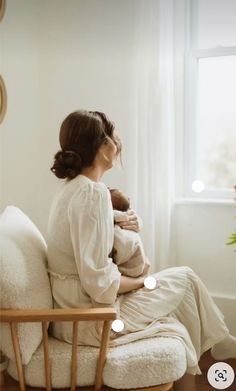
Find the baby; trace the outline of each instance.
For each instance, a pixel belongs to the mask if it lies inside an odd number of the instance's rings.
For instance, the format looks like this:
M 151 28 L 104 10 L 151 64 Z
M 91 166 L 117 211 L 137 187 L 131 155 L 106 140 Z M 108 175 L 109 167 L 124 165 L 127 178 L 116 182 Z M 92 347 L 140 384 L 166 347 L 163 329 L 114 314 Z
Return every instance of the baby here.
M 150 263 L 145 255 L 143 245 L 139 234 L 133 231 L 129 230 L 122 229 L 119 225 L 115 223 L 114 232 L 114 243 L 112 252 L 111 256 L 113 260 L 117 265 L 120 272 L 124 275 L 131 277 L 137 277 L 143 273 L 145 266 Z M 130 208 L 130 202 L 129 198 L 124 195 L 120 190 L 116 189 L 109 189 L 111 196 L 112 205 L 114 210 L 118 211 L 125 212 Z
M 114 210 L 125 212 L 130 208 L 130 199 L 123 194 L 120 190 L 116 189 L 109 189 L 111 196 L 112 205 Z

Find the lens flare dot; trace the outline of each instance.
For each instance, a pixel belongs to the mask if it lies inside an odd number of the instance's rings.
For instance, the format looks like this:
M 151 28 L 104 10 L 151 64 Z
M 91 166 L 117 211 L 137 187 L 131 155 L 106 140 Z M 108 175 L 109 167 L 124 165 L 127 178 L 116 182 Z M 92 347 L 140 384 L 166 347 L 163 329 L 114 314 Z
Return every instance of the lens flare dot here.
M 155 288 L 157 283 L 155 278 L 151 276 L 150 276 L 146 278 L 145 278 L 144 282 L 144 286 L 149 289 L 150 289 L 150 290 Z
M 117 319 L 113 321 L 112 324 L 112 330 L 116 332 L 121 332 L 124 328 L 124 322 L 122 320 L 118 319 Z
M 192 184 L 192 190 L 195 192 L 199 193 L 203 191 L 205 187 L 205 186 L 203 182 L 199 180 L 195 180 Z

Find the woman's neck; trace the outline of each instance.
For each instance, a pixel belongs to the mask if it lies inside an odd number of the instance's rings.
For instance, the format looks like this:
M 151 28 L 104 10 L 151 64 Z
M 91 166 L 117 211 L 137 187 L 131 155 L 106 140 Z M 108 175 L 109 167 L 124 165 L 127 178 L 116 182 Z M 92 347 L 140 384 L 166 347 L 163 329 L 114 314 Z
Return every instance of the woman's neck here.
M 99 182 L 102 177 L 104 173 L 104 169 L 102 169 L 102 167 L 97 166 L 95 167 L 90 167 L 84 168 L 81 172 L 81 174 L 87 177 L 93 181 L 98 182 Z

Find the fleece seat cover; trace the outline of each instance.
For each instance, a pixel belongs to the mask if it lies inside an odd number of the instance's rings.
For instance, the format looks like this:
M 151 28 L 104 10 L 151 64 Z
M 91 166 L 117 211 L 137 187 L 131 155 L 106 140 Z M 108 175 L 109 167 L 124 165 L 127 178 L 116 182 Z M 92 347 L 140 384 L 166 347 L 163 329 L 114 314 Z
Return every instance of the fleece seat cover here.
M 186 370 L 186 358 L 185 349 L 183 345 L 179 340 L 168 337 L 157 337 L 141 340 L 109 349 L 103 375 L 104 384 L 110 387 L 119 389 L 144 387 L 153 386 L 174 381 L 182 377 Z M 49 352 L 52 365 L 52 387 L 59 388 L 69 387 L 70 383 L 71 350 L 72 346 L 65 342 L 49 337 Z M 78 346 L 77 353 L 77 386 L 87 386 L 95 384 L 96 365 L 99 352 L 98 348 L 83 346 Z M 25 376 L 26 384 L 37 387 L 41 387 L 45 386 L 43 349 L 42 343 L 32 357 L 30 362 L 25 368 Z M 9 374 L 17 380 L 17 373 L 15 361 L 10 361 L 8 369 Z
M 40 232 L 30 219 L 19 209 L 13 206 L 8 206 L 0 216 L 0 270 L 1 308 L 15 309 L 38 308 L 52 308 L 52 298 L 50 284 L 46 266 L 46 244 Z M 42 340 L 42 329 L 40 323 L 20 323 L 18 327 L 19 344 L 21 349 L 23 363 L 27 364 Z M 5 355 L 12 360 L 15 357 L 11 340 L 11 335 L 9 325 L 1 322 L 1 329 L 0 348 Z

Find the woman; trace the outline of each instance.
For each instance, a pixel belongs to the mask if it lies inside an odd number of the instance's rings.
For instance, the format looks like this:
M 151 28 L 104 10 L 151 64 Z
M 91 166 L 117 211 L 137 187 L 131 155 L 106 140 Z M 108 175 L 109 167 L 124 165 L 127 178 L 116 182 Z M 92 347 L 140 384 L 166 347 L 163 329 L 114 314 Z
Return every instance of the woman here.
M 114 230 L 113 215 L 110 194 L 106 186 L 100 181 L 104 173 L 111 168 L 121 152 L 121 143 L 115 131 L 114 126 L 102 112 L 78 111 L 72 113 L 63 121 L 60 132 L 60 140 L 61 150 L 56 154 L 52 171 L 57 177 L 65 179 L 58 189 L 52 204 L 48 227 L 48 259 L 55 308 L 80 307 L 115 306 L 119 317 L 123 320 L 125 327 L 121 333 L 111 332 L 111 346 L 153 336 L 170 336 L 178 339 L 185 345 L 187 361 L 187 374 L 175 384 L 175 390 L 195 390 L 194 375 L 201 373 L 198 364 L 201 355 L 211 347 L 215 358 L 223 359 L 236 356 L 236 338 L 230 335 L 220 312 L 209 295 L 205 287 L 197 275 L 188 267 L 169 268 L 154 275 L 158 283 L 155 289 L 149 290 L 144 287 L 144 280 L 147 275 L 147 270 L 140 277 L 134 278 L 121 275 L 117 267 L 108 256 L 112 250 Z M 101 335 L 101 326 L 99 322 L 79 322 L 79 344 L 99 346 Z M 55 336 L 68 342 L 72 342 L 72 330 L 70 324 L 61 322 L 54 325 L 53 332 Z M 123 223 L 123 229 L 137 229 L 137 215 L 131 214 L 128 221 Z

